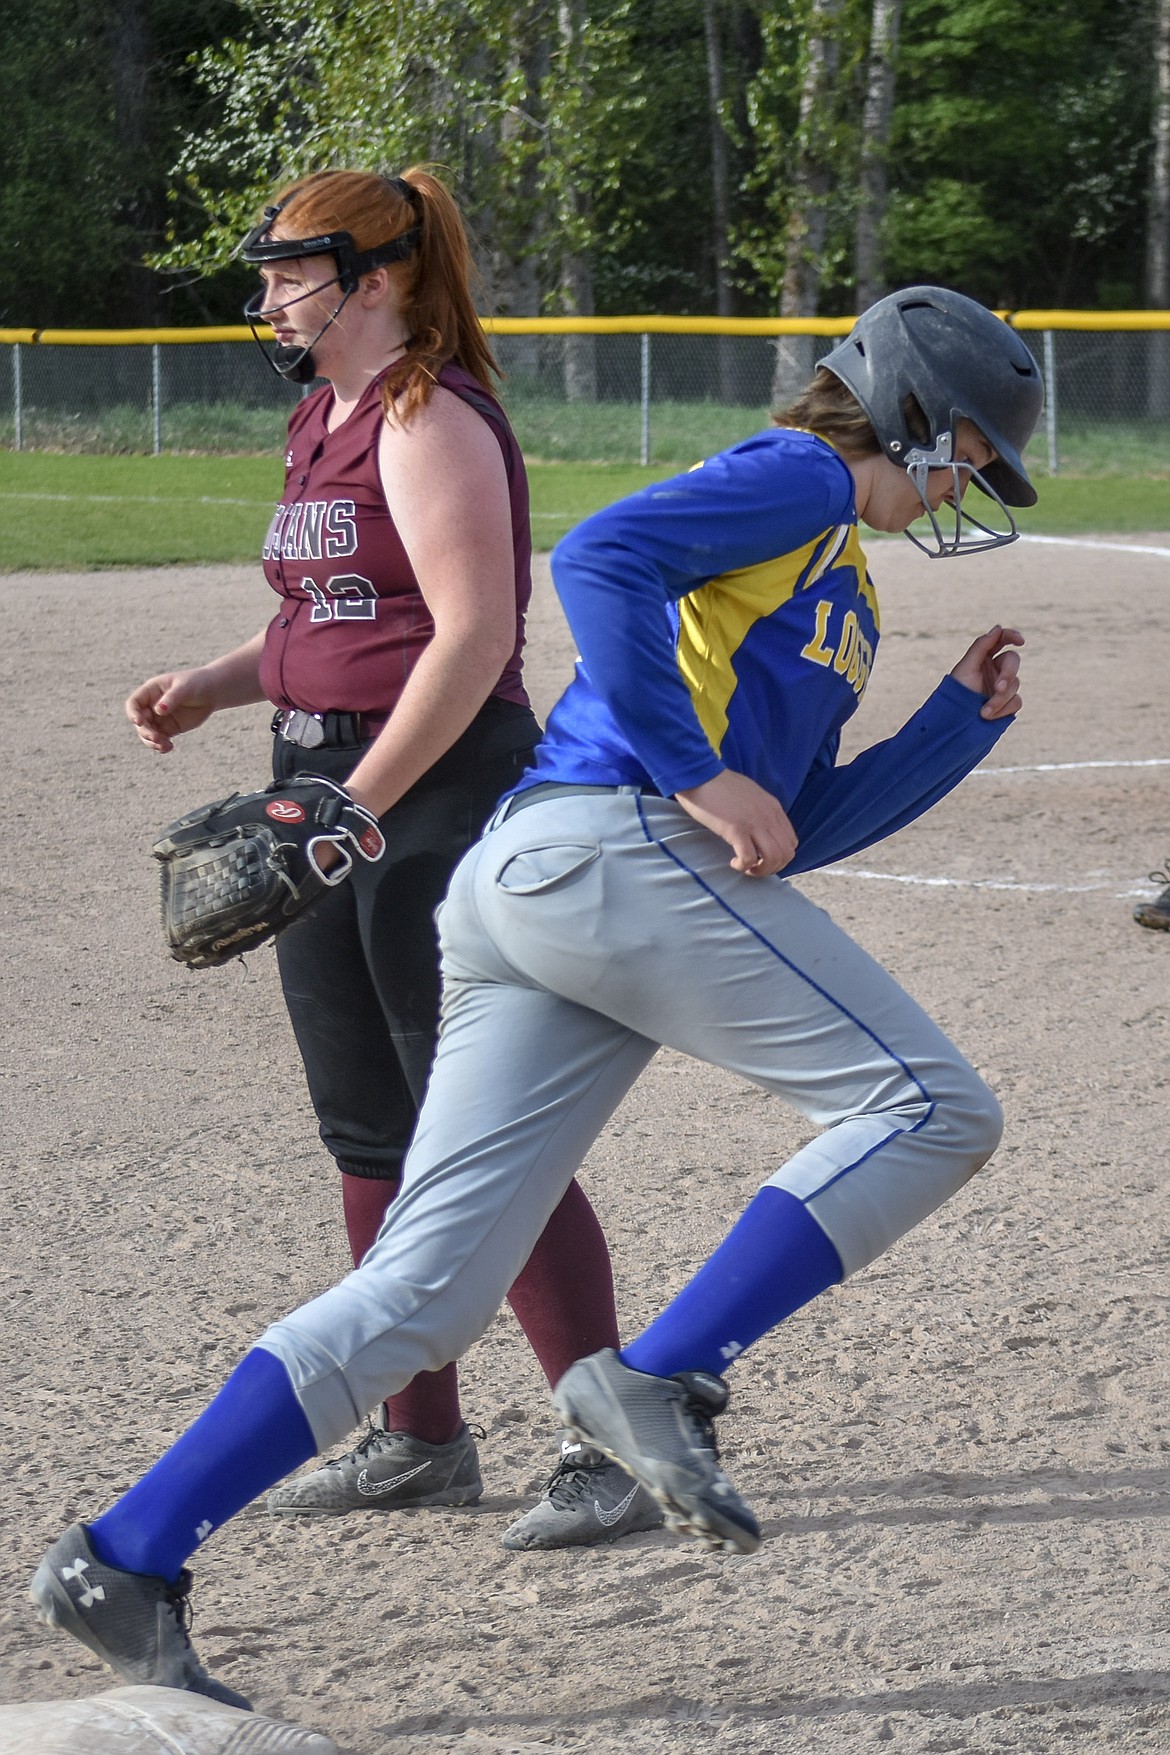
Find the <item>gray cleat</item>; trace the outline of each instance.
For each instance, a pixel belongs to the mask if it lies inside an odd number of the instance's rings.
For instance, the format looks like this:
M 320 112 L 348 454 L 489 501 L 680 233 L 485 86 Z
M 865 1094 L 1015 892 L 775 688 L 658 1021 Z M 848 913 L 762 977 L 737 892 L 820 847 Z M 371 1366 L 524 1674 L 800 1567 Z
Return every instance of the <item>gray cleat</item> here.
M 683 1372 L 667 1379 L 639 1372 L 624 1365 L 614 1350 L 607 1348 L 572 1365 L 552 1392 L 555 1409 L 570 1432 L 624 1467 L 665 1508 L 667 1527 L 695 1535 L 712 1546 L 753 1552 L 761 1542 L 758 1523 L 721 1470 L 712 1421 L 727 1408 L 728 1390 L 721 1378 L 705 1371 Z
M 477 1502 L 483 1490 L 474 1438 L 465 1424 L 455 1439 L 444 1445 L 433 1445 L 404 1432 L 387 1432 L 372 1424 L 355 1450 L 275 1489 L 268 1497 L 267 1510 L 274 1516 L 314 1516 L 341 1515 L 354 1511 L 394 1511 L 416 1507 L 462 1505 Z
M 551 1549 L 612 1542 L 626 1535 L 660 1527 L 665 1515 L 652 1498 L 622 1467 L 607 1460 L 600 1451 L 566 1437 L 561 1446 L 561 1457 L 537 1504 L 509 1527 L 501 1540 L 507 1549 Z
M 189 1637 L 191 1575 L 185 1568 L 175 1582 L 106 1565 L 94 1554 L 85 1525 L 72 1525 L 49 1550 L 31 1582 L 30 1595 L 42 1622 L 71 1633 L 130 1684 L 148 1684 L 187 1690 L 240 1709 L 251 1710 L 248 1699 L 211 1677 L 197 1658 Z

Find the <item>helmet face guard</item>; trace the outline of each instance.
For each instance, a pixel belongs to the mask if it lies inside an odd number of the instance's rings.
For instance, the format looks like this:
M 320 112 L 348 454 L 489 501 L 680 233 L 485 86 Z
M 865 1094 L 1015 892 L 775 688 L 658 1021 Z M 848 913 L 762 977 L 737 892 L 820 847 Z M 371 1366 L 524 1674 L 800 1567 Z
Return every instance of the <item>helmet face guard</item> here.
M 1043 386 L 1036 360 L 1018 335 L 989 309 L 947 288 L 911 287 L 879 301 L 861 316 L 849 336 L 818 363 L 842 379 L 864 411 L 886 456 L 909 472 L 931 522 L 937 547 L 931 548 L 907 532 L 926 553 L 939 557 L 1003 546 L 1020 534 L 1009 507 L 1035 505 L 1037 496 L 1021 457 L 1043 407 Z M 955 530 L 948 539 L 925 498 L 928 470 L 949 467 L 954 476 Z M 997 454 L 981 471 L 954 461 L 956 428 L 964 418 L 973 424 Z M 971 479 L 1001 510 L 1007 527 L 988 526 L 962 508 L 960 490 Z M 906 412 L 909 399 L 923 412 L 930 434 L 925 442 L 911 429 Z M 977 538 L 965 533 L 966 527 L 981 533 Z
M 948 432 L 940 436 L 933 450 L 928 452 L 917 446 L 904 457 L 906 470 L 920 498 L 934 538 L 933 548 L 909 527 L 903 534 L 930 558 L 942 558 L 986 550 L 1005 545 L 1017 539 L 1019 530 L 1010 508 L 986 481 L 986 467 L 982 472 L 969 463 L 953 459 L 953 435 Z M 972 481 L 998 506 L 1006 523 L 988 524 L 973 514 L 964 504 L 964 488 Z M 938 510 L 931 506 L 927 492 L 929 472 L 949 467 L 953 484 L 952 495 Z M 950 525 L 949 535 L 943 524 Z
M 420 242 L 421 228 L 417 225 L 395 238 L 364 251 L 357 250 L 351 233 L 343 229 L 305 238 L 272 238 L 272 226 L 291 196 L 281 203 L 265 208 L 262 221 L 245 236 L 239 252 L 244 261 L 260 265 L 322 255 L 333 256 L 338 270 L 335 278 L 278 306 L 265 307 L 263 290 L 249 297 L 242 312 L 266 361 L 273 371 L 292 382 L 309 383 L 316 374 L 311 352 L 323 333 L 338 319 L 350 297 L 357 290 L 361 276 L 382 265 L 409 257 Z M 342 294 L 334 310 L 327 316 L 311 341 L 302 347 L 278 345 L 260 334 L 260 326 L 271 316 L 320 293 L 333 284 L 338 286 Z M 395 178 L 396 184 L 417 208 L 417 197 L 411 186 Z

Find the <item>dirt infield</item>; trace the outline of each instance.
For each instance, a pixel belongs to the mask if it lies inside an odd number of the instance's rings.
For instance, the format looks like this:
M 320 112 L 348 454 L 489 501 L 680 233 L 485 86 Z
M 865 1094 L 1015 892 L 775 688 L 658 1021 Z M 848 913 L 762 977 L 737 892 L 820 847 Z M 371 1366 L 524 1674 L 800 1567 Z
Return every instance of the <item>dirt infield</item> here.
M 886 1258 L 764 1341 L 737 1368 L 722 1438 L 730 1472 L 761 1517 L 767 1541 L 754 1558 L 713 1556 L 659 1532 L 577 1555 L 509 1555 L 498 1536 L 550 1470 L 556 1433 L 538 1370 L 507 1314 L 464 1363 L 465 1414 L 486 1428 L 480 1507 L 278 1527 L 255 1505 L 197 1558 L 196 1641 L 207 1664 L 269 1711 L 327 1732 L 356 1755 L 457 1755 L 554 1750 L 604 1755 L 835 1754 L 846 1749 L 1076 1755 L 1170 1748 L 1170 1238 L 1166 1138 L 1170 1104 L 1170 937 L 1134 926 L 1129 909 L 1170 849 L 1170 771 L 1166 671 L 1170 537 L 1110 549 L 1025 543 L 1006 554 L 931 565 L 902 544 L 874 545 L 885 636 L 855 738 L 868 743 L 896 727 L 981 628 L 999 619 L 1026 630 L 1025 711 L 986 766 L 924 821 L 840 869 L 801 880 L 941 1021 L 998 1091 L 1008 1115 L 1005 1143 L 986 1172 Z M 255 631 L 268 607 L 255 569 L 0 578 L 4 809 L 4 1225 L 0 1346 L 0 1700 L 86 1695 L 112 1681 L 80 1647 L 37 1626 L 23 1592 L 43 1549 L 67 1521 L 101 1510 L 188 1421 L 267 1322 L 328 1284 L 347 1265 L 334 1169 L 317 1141 L 270 954 L 196 977 L 167 961 L 158 928 L 150 835 L 185 807 L 265 776 L 266 714 L 257 708 L 216 721 L 164 761 L 141 753 L 119 711 L 127 687 L 163 664 L 196 661 Z M 804 1131 L 801 1120 L 758 1091 L 663 1053 L 613 1121 L 584 1172 L 614 1244 L 620 1310 L 631 1333 L 684 1278 Z M 529 671 L 542 710 L 567 676 L 572 651 L 546 580 L 540 581 Z

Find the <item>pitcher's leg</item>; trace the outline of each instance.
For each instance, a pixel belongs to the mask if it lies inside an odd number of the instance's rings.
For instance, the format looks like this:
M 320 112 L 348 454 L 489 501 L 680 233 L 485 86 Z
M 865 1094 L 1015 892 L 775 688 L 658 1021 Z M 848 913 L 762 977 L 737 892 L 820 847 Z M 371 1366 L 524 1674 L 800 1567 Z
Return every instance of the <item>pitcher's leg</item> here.
M 323 896 L 312 912 L 276 940 L 276 953 L 284 998 L 297 1043 L 322 1140 L 343 1174 L 393 1181 L 399 1177 L 416 1114 L 415 1100 L 403 1072 L 367 961 L 351 889 L 343 886 Z
M 619 1344 L 613 1277 L 608 1246 L 599 1221 L 579 1182 L 574 1178 L 550 1218 L 507 1299 L 551 1387 L 574 1360 L 598 1349 Z
M 368 962 L 352 885 L 323 897 L 318 909 L 278 939 L 276 947 L 286 1005 L 298 1044 L 321 1136 L 340 1170 L 346 1233 L 355 1267 L 363 1259 L 401 1185 L 402 1165 L 417 1114 L 414 1094 L 403 1067 Z M 387 1430 L 408 1432 L 430 1444 L 446 1444 L 463 1429 L 456 1368 L 452 1364 L 441 1372 L 422 1374 L 386 1411 Z
M 364 921 L 373 868 L 358 860 L 352 879 L 323 896 L 310 912 L 276 940 L 275 950 L 284 995 L 323 1142 L 343 1173 L 391 1180 L 399 1178 L 418 1107 L 398 1058 L 375 971 L 370 964 Z M 358 749 L 302 749 L 278 739 L 274 759 L 276 777 L 317 771 L 343 785 L 360 753 Z M 394 836 L 387 825 L 387 841 L 392 847 Z
M 385 1432 L 409 1434 L 428 1445 L 447 1446 L 461 1434 L 463 1427 L 459 1398 L 457 1366 L 452 1362 L 437 1372 L 422 1373 L 395 1396 L 386 1400 L 384 1420 Z M 341 1173 L 346 1228 L 355 1268 L 361 1263 L 384 1223 L 386 1212 L 399 1191 L 402 1179 L 387 1180 Z M 280 1509 L 280 1495 L 269 1509 Z

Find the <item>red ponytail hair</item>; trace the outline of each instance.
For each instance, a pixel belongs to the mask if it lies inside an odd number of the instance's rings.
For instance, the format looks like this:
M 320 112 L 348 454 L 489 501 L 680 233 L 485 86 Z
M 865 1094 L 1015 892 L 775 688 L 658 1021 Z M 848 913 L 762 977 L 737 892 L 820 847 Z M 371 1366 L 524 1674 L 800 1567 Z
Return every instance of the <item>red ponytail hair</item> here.
M 358 251 L 370 249 L 418 226 L 420 241 L 409 257 L 386 268 L 396 281 L 409 340 L 404 356 L 393 365 L 383 385 L 383 403 L 388 416 L 407 422 L 429 400 L 442 367 L 452 360 L 470 373 L 490 395 L 494 393 L 494 379 L 503 377 L 476 315 L 472 292 L 476 274 L 464 225 L 455 200 L 436 176 L 422 165 L 409 168 L 400 179 L 351 170 L 320 171 L 290 184 L 279 193 L 281 233 L 309 238 L 333 230 L 348 230 Z

